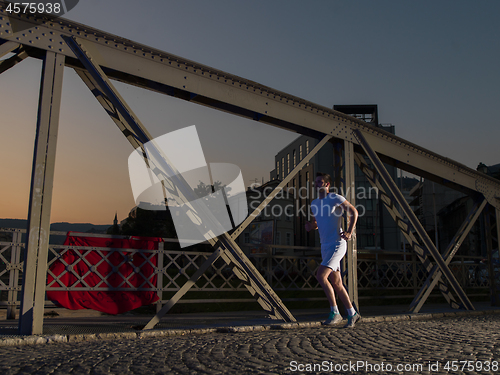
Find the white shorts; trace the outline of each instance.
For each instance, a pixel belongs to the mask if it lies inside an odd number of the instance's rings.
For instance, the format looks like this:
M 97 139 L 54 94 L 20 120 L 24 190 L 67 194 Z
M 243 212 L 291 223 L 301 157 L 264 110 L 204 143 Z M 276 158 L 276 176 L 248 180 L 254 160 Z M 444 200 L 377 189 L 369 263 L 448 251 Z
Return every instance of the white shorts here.
M 340 271 L 340 262 L 345 255 L 347 250 L 347 242 L 344 240 L 340 240 L 342 241 L 332 243 L 322 244 L 321 245 L 322 262 L 321 265 L 331 268 L 334 271 Z

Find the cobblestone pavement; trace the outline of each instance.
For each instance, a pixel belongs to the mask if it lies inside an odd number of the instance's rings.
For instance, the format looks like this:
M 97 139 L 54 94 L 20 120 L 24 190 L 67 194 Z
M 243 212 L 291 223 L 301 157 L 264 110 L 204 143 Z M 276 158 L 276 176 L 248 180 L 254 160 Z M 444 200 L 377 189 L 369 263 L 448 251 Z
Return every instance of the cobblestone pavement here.
M 60 343 L 0 348 L 0 374 L 189 374 L 242 374 L 339 373 L 456 373 L 479 374 L 500 372 L 500 314 L 454 317 L 430 320 L 371 323 L 360 322 L 353 330 L 334 327 L 320 327 L 284 330 L 271 330 L 256 332 L 194 334 L 156 338 L 88 341 L 77 343 Z

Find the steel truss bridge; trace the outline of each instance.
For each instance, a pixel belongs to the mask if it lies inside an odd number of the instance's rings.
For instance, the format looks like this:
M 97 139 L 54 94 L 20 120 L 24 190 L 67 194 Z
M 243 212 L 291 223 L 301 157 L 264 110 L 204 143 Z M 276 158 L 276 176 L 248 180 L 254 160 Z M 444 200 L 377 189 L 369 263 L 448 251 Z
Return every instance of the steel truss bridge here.
M 28 218 L 28 236 L 25 254 L 19 329 L 21 334 L 42 334 L 46 284 L 52 190 L 64 67 L 74 69 L 134 148 L 142 148 L 152 137 L 112 84 L 114 80 L 241 116 L 273 126 L 317 138 L 320 142 L 293 170 L 254 212 L 230 235 L 226 233 L 216 238 L 205 237 L 215 250 L 190 278 L 151 320 L 145 329 L 151 329 L 217 260 L 223 260 L 272 318 L 293 322 L 294 317 L 234 241 L 272 199 L 319 150 L 327 142 L 335 143 L 339 181 L 350 202 L 355 204 L 354 167 L 356 162 L 372 185 L 378 188 L 385 206 L 392 216 L 427 273 L 427 279 L 410 306 L 411 311 L 418 312 L 435 286 L 452 307 L 470 310 L 474 307 L 448 266 L 479 215 L 485 215 L 488 258 L 491 266 L 493 242 L 500 238 L 500 181 L 494 179 L 355 118 L 249 80 L 61 18 L 54 19 L 39 15 L 13 15 L 6 12 L 6 3 L 0 0 L 0 57 L 11 56 L 0 61 L 0 74 L 28 58 L 37 58 L 43 61 Z M 476 203 L 458 232 L 442 254 L 437 249 L 385 168 L 384 163 L 461 191 L 473 197 Z M 178 177 L 163 180 L 165 189 L 176 189 L 176 204 L 193 201 L 194 193 L 167 158 L 158 158 L 152 168 L 161 180 L 165 170 Z M 355 241 L 350 241 L 347 258 L 347 282 L 351 299 L 357 304 L 357 251 Z M 498 290 L 494 280 L 490 280 L 492 299 L 499 304 Z M 211 217 L 215 226 L 220 225 L 209 212 L 203 212 L 204 217 Z M 23 26 L 21 31 L 13 30 L 13 20 Z M 494 277 L 490 268 L 490 278 Z

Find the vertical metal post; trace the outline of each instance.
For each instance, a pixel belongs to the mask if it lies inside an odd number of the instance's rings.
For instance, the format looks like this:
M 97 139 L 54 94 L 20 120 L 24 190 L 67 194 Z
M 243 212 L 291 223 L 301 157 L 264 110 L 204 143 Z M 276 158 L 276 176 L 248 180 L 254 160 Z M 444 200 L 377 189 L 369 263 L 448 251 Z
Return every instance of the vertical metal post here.
M 345 190 L 346 186 L 345 181 L 345 170 L 344 141 L 340 140 L 332 140 L 333 146 L 333 168 L 332 185 L 334 192 L 337 192 L 341 195 L 345 195 Z M 341 263 L 341 267 L 342 281 L 344 285 L 349 285 L 348 280 L 348 272 L 346 264 L 347 260 L 345 256 Z
M 163 288 L 163 273 L 164 251 L 164 242 L 159 242 L 158 244 L 157 271 L 158 269 L 157 276 L 157 294 L 159 298 L 159 299 L 156 305 L 156 310 L 157 314 L 161 309 L 162 308 Z
M 356 234 L 356 230 L 354 230 L 352 240 L 348 241 L 347 258 L 348 280 L 348 289 L 349 297 L 354 306 L 358 307 L 359 312 L 358 297 L 357 266 L 357 253 Z M 345 189 L 345 197 L 354 207 L 356 204 L 355 177 L 355 166 L 353 142 L 345 141 L 344 148 Z M 346 229 L 348 224 L 346 222 Z
M 493 252 L 492 235 L 491 214 L 494 207 L 490 206 L 485 210 L 484 215 L 485 239 L 487 251 L 488 266 L 488 270 L 490 286 L 490 290 L 491 306 L 499 306 L 500 302 L 499 289 L 497 285 L 497 278 L 495 272 L 495 267 L 493 263 Z M 498 210 L 496 209 L 496 214 L 498 219 Z M 498 222 L 496 228 L 498 231 Z
M 266 255 L 265 259 L 266 259 L 266 281 L 270 286 L 272 283 L 272 275 L 273 277 L 272 262 L 273 256 L 272 252 L 272 248 L 268 248 L 267 252 L 266 250 Z M 257 260 L 260 258 L 256 258 Z
M 18 229 L 13 232 L 11 256 L 11 262 L 10 260 L 11 268 L 9 278 L 8 304 L 7 309 L 7 319 L 11 320 L 16 319 L 16 315 L 17 311 L 16 304 L 18 297 L 19 276 L 20 264 L 21 248 L 22 234 L 21 230 Z
M 56 148 L 61 98 L 64 63 L 65 56 L 48 51 L 43 62 L 36 135 L 28 217 L 27 246 L 25 254 L 23 281 L 23 292 L 21 304 L 21 313 L 19 321 L 19 329 L 21 335 L 43 334 L 43 315 L 47 266 L 47 260 L 50 231 L 50 219 Z
M 500 255 L 500 210 L 499 208 L 495 208 L 496 229 L 497 245 L 497 250 Z M 495 290 L 496 294 L 495 295 L 495 299 L 496 305 L 494 306 L 499 306 L 500 304 L 500 284 L 499 286 L 500 281 L 499 278 L 500 276 L 497 270 L 497 274 L 494 274 Z

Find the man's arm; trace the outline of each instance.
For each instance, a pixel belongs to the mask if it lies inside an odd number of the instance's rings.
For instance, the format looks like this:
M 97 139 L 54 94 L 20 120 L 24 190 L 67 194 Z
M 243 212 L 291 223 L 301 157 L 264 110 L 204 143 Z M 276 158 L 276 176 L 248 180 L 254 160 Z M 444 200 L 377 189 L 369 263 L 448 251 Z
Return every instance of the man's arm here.
M 344 210 L 346 211 L 348 219 L 349 225 L 347 231 L 343 232 L 341 236 L 347 241 L 351 238 L 358 218 L 358 212 L 356 208 L 346 200 L 341 204 L 341 205 Z
M 317 223 L 315 217 L 311 215 L 311 219 L 310 221 L 306 221 L 305 226 L 305 228 L 308 232 L 312 230 L 316 230 L 318 227 L 317 228 Z

